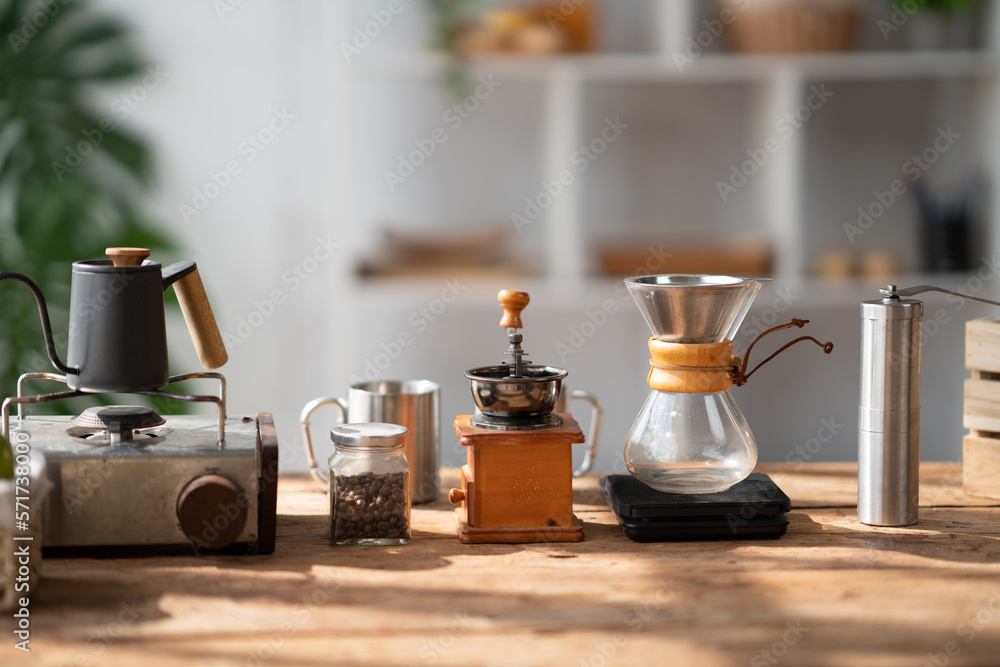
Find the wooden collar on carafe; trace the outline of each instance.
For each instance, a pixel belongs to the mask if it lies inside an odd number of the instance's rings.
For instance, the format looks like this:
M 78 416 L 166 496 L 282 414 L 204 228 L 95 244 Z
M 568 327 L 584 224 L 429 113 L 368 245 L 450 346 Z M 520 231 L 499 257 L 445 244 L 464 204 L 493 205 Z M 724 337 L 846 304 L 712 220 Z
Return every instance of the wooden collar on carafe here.
M 717 343 L 701 344 L 664 342 L 654 337 L 650 337 L 648 345 L 651 354 L 649 375 L 646 381 L 650 387 L 660 391 L 676 393 L 708 393 L 729 390 L 733 385 L 733 367 L 739 365 L 740 359 L 732 355 L 733 343 L 729 340 Z
M 761 367 L 789 348 L 801 342 L 807 341 L 817 344 L 827 355 L 835 348 L 832 342 L 822 342 L 811 336 L 801 336 L 783 345 L 747 373 L 750 354 L 756 343 L 769 334 L 786 329 L 803 327 L 810 321 L 794 318 L 790 322 L 770 328 L 757 336 L 749 345 L 743 358 L 732 355 L 733 344 L 731 340 L 708 344 L 670 343 L 651 337 L 649 343 L 651 368 L 647 380 L 649 387 L 660 391 L 678 393 L 708 393 L 728 390 L 734 384 L 741 387 Z

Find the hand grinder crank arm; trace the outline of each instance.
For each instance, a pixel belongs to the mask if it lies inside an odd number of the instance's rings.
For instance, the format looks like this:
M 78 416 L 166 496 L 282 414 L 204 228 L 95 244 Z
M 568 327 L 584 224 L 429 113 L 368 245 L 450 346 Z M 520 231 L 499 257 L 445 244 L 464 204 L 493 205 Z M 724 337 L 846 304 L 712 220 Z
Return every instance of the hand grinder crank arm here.
M 947 294 L 996 306 L 1000 306 L 1000 302 L 961 293 L 929 285 L 920 285 L 902 289 L 897 289 L 895 285 L 890 285 L 886 288 L 882 288 L 878 291 L 885 296 L 890 297 L 908 297 L 927 292 L 933 291 Z

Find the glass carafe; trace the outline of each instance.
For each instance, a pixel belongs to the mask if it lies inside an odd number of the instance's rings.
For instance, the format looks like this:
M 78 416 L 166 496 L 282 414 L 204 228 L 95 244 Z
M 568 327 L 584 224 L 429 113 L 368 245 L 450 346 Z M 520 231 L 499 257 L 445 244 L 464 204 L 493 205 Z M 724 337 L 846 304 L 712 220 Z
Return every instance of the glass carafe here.
M 754 468 L 757 458 L 757 446 L 746 420 L 728 391 L 705 393 L 680 393 L 652 390 L 628 435 L 624 459 L 629 470 L 637 479 L 660 491 L 679 493 L 705 493 L 724 490 L 745 478 Z
M 731 396 L 731 341 L 763 282 L 727 276 L 666 275 L 630 278 L 624 281 L 654 334 L 650 342 L 652 368 L 648 380 L 652 390 L 629 433 L 623 454 L 628 468 L 636 478 L 659 491 L 690 494 L 715 492 L 727 489 L 749 475 L 757 460 L 757 445 L 745 418 Z M 657 356 L 662 349 L 669 348 L 670 356 Z

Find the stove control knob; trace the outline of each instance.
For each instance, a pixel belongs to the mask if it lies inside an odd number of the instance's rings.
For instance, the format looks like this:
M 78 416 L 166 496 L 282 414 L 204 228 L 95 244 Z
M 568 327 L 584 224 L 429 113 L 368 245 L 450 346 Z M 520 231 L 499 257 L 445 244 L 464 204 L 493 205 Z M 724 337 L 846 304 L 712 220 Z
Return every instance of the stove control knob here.
M 179 496 L 176 510 L 181 529 L 197 548 L 206 549 L 221 549 L 233 543 L 244 529 L 247 517 L 247 501 L 245 495 L 237 484 L 225 477 L 217 474 L 207 474 L 194 479 L 187 484 Z

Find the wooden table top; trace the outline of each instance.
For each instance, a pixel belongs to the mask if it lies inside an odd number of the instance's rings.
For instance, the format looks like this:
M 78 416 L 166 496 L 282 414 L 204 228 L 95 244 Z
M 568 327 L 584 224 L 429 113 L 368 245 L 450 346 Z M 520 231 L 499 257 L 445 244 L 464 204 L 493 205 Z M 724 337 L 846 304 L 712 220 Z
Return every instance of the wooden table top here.
M 332 547 L 327 542 L 327 497 L 305 476 L 282 476 L 279 489 L 278 546 L 273 556 L 180 557 L 124 560 L 46 560 L 42 584 L 33 598 L 31 655 L 15 651 L 9 631 L 0 648 L 0 663 L 67 666 L 228 665 L 606 665 L 1000 665 L 1000 502 L 971 499 L 961 493 L 961 465 L 932 463 L 921 466 L 921 522 L 909 528 L 871 528 L 856 522 L 856 466 L 848 463 L 762 466 L 794 501 L 788 535 L 769 541 L 638 544 L 625 538 L 597 488 L 597 478 L 576 480 L 576 513 L 585 524 L 586 540 L 580 543 L 461 546 L 455 534 L 452 508 L 445 499 L 413 509 L 411 544 L 397 547 Z M 458 480 L 452 469 L 444 475 L 444 491 Z

